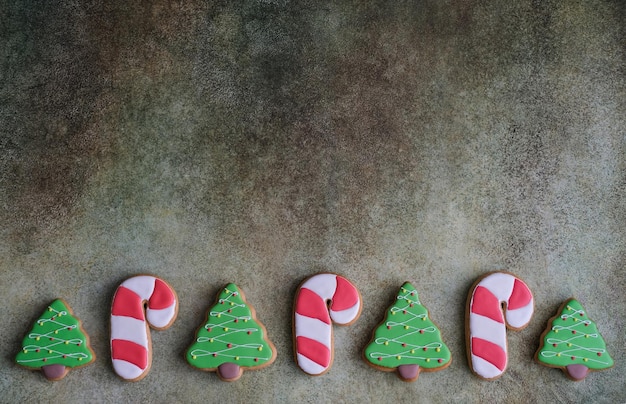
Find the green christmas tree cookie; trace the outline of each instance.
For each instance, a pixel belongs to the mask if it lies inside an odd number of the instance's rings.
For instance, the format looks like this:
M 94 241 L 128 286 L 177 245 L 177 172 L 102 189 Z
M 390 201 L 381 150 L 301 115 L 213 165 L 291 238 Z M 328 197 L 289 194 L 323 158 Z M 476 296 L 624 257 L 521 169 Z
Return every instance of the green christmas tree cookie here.
M 584 380 L 590 370 L 600 370 L 612 367 L 614 363 L 607 351 L 605 343 L 594 322 L 588 318 L 586 312 L 580 303 L 574 299 L 570 299 L 561 306 L 556 316 L 550 319 L 548 327 L 541 336 L 541 344 L 535 355 L 536 361 L 543 365 L 562 369 L 571 380 L 578 381 Z
M 60 380 L 73 368 L 81 367 L 87 365 L 95 360 L 95 355 L 89 344 L 89 338 L 82 328 L 79 319 L 75 317 L 66 302 L 60 298 L 52 302 L 36 322 L 31 330 L 24 339 L 22 345 L 22 350 L 17 354 L 16 363 L 24 367 L 36 370 L 41 370 L 49 380 Z
M 389 308 L 383 321 L 374 331 L 371 341 L 364 350 L 364 358 L 368 364 L 382 371 L 392 371 L 397 370 L 399 378 L 408 382 L 417 380 L 421 370 L 428 371 L 442 370 L 451 363 L 451 355 L 449 349 L 442 341 L 440 331 L 436 325 L 430 320 L 427 309 L 420 303 L 417 290 L 407 281 L 402 285 L 395 301 Z
M 276 350 L 272 342 L 267 339 L 265 327 L 256 318 L 254 309 L 247 303 L 243 294 L 232 282 L 224 288 L 219 295 L 217 301 L 207 312 L 207 318 L 204 325 L 198 329 L 195 341 L 186 352 L 186 359 L 191 366 L 207 371 L 217 371 L 219 378 L 225 381 L 234 381 L 240 378 L 244 369 L 258 369 L 269 365 L 276 359 Z

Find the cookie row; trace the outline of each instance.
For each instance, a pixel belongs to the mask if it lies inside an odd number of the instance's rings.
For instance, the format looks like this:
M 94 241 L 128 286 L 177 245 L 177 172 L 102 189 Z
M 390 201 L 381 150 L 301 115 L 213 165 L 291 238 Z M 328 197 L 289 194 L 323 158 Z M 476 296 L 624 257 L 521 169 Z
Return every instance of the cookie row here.
M 274 363 L 277 350 L 269 339 L 265 328 L 239 288 L 231 283 L 221 290 L 185 355 L 188 363 L 197 369 L 216 372 L 220 379 L 230 382 L 239 379 L 245 369 L 259 369 Z M 513 274 L 495 271 L 482 277 L 472 286 L 467 302 L 466 327 L 468 361 L 473 372 L 483 379 L 492 380 L 502 376 L 507 366 L 506 329 L 520 330 L 529 324 L 534 310 L 533 296 L 527 285 Z M 403 381 L 415 381 L 422 370 L 428 372 L 446 369 L 453 357 L 442 339 L 440 331 L 421 302 L 416 289 L 407 281 L 401 287 L 392 305 L 387 309 L 384 319 L 374 330 L 370 341 L 363 351 L 363 358 L 370 366 L 383 371 L 395 371 Z M 124 380 L 139 381 L 149 373 L 152 352 L 149 327 L 162 331 L 173 323 L 178 313 L 178 298 L 172 287 L 161 279 L 146 274 L 127 279 L 116 290 L 111 309 L 111 355 L 114 371 Z M 321 375 L 330 369 L 334 356 L 332 323 L 348 325 L 356 321 L 362 310 L 361 295 L 354 285 L 342 276 L 325 273 L 312 276 L 300 285 L 295 298 L 293 335 L 296 363 L 306 374 Z M 49 380 L 60 380 L 73 368 L 85 366 L 95 360 L 95 355 L 89 344 L 89 338 L 65 301 L 57 298 L 42 314 L 24 340 L 16 361 L 19 365 L 35 370 L 41 370 Z M 535 355 L 536 362 L 547 366 L 561 368 L 571 380 L 583 380 L 590 370 L 599 370 L 613 367 L 613 361 L 594 322 L 589 319 L 578 301 L 572 298 L 563 304 L 541 337 L 541 345 Z

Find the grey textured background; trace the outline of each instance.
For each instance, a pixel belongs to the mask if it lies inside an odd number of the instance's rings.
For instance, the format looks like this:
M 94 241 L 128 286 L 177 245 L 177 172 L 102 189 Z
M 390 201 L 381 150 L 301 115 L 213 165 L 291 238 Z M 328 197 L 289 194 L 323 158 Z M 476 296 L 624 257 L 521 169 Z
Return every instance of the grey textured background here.
M 0 283 L 4 304 L 0 366 L 0 401 L 127 402 L 348 402 L 366 400 L 377 402 L 625 402 L 626 225 L 626 4 L 622 1 L 339 1 L 319 6 L 307 2 L 247 1 L 64 2 L 2 1 L 0 7 Z M 277 362 L 262 371 L 248 372 L 236 383 L 221 383 L 215 375 L 190 369 L 182 356 L 220 287 L 232 280 L 245 291 L 278 350 Z M 473 377 L 467 365 L 464 338 L 464 304 L 469 287 L 481 273 L 506 268 L 526 280 L 536 296 L 535 320 L 522 332 L 509 333 L 510 362 L 507 374 L 493 383 Z M 157 274 L 172 284 L 180 296 L 179 318 L 170 330 L 152 333 L 154 357 L 151 373 L 140 383 L 124 383 L 114 375 L 108 358 L 109 302 L 118 283 L 137 272 Z M 416 383 L 402 383 L 394 374 L 374 371 L 360 359 L 360 352 L 402 282 L 413 281 L 454 356 L 451 366 L 442 372 L 422 374 Z M 321 270 L 341 273 L 358 285 L 365 302 L 364 314 L 352 327 L 335 329 L 336 363 L 325 377 L 308 377 L 297 368 L 292 358 L 291 309 L 296 286 L 306 277 Z M 54 384 L 12 363 L 23 337 L 43 308 L 56 297 L 66 298 L 90 335 L 98 360 Z M 531 359 L 547 322 L 565 298 L 578 297 L 601 330 L 617 366 L 591 375 L 582 383 L 569 382 L 560 371 L 536 365 Z

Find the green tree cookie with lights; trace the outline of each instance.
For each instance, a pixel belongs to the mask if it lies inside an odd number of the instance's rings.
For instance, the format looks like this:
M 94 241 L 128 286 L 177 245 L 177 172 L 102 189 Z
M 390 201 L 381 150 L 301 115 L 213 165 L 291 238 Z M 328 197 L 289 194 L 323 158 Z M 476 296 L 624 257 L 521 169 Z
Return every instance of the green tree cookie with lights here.
M 451 355 L 447 346 L 443 343 L 439 329 L 429 318 L 428 311 L 420 302 L 417 291 L 410 283 L 406 282 L 402 285 L 395 301 L 388 309 L 384 320 L 374 331 L 371 341 L 364 350 L 364 358 L 369 364 L 382 371 L 392 371 L 397 370 L 399 378 L 408 382 L 417 380 L 421 370 L 428 371 L 442 370 L 451 363 Z
M 265 327 L 256 318 L 254 309 L 247 303 L 243 294 L 232 282 L 226 286 L 220 293 L 216 303 L 208 310 L 205 324 L 197 330 L 195 341 L 186 352 L 186 359 L 191 366 L 207 371 L 217 371 L 219 378 L 225 381 L 234 381 L 240 378 L 244 369 L 262 368 L 269 365 L 275 360 L 276 352 L 274 345 L 267 339 Z
M 58 299 L 53 301 L 35 323 L 30 331 L 23 340 L 21 351 L 16 355 L 16 363 L 24 367 L 36 370 L 41 370 L 46 378 L 50 380 L 59 380 L 66 376 L 70 369 L 87 365 L 95 360 L 95 355 L 90 346 L 88 337 L 82 328 L 79 319 L 75 317 L 65 301 Z
M 575 381 L 580 381 L 584 379 L 590 370 L 600 370 L 612 367 L 615 363 L 606 350 L 606 345 L 594 322 L 588 318 L 586 312 L 580 303 L 574 299 L 570 299 L 563 304 L 555 317 L 550 319 L 548 327 L 541 336 L 541 345 L 536 353 L 535 358 L 539 363 L 550 367 L 561 368 L 569 378 Z

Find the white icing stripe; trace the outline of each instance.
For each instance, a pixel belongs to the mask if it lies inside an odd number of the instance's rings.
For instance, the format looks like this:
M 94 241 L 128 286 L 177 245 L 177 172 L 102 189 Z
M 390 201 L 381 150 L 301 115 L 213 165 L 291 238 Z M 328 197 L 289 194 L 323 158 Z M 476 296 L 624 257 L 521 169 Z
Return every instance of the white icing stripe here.
M 479 375 L 484 378 L 489 379 L 494 378 L 500 376 L 503 372 L 495 366 L 481 358 L 477 356 L 473 355 L 471 356 L 472 362 L 472 367 L 475 373 Z
M 300 315 L 301 314 L 295 313 L 295 332 L 296 336 L 301 336 L 309 338 L 319 342 L 329 347 L 331 346 L 332 332 L 332 326 L 323 322 L 320 320 Z
M 324 300 L 332 299 L 336 291 L 337 283 L 336 279 L 337 275 L 331 274 L 319 274 L 312 277 L 303 284 L 300 288 L 306 288 L 312 291 L 318 295 Z
M 509 325 L 515 328 L 520 328 L 526 325 L 530 320 L 533 314 L 534 308 L 533 299 L 531 299 L 528 305 L 518 309 L 506 311 L 506 320 Z
M 323 373 L 326 369 L 326 368 L 314 362 L 302 355 L 298 353 L 297 358 L 298 364 L 302 370 L 309 374 L 313 375 L 317 375 Z
M 172 320 L 176 313 L 176 299 L 172 305 L 164 309 L 146 309 L 146 318 L 150 324 L 157 328 L 163 328 L 167 326 Z
M 484 278 L 478 285 L 486 288 L 490 291 L 497 297 L 499 301 L 503 302 L 507 302 L 511 295 L 514 287 L 515 277 L 509 274 L 505 273 L 494 273 Z
M 475 337 L 483 339 L 493 343 L 501 347 L 505 352 L 507 351 L 506 340 L 506 329 L 504 325 L 489 318 L 474 314 L 469 317 L 469 325 L 471 332 L 471 337 Z
M 139 295 L 142 300 L 149 300 L 154 290 L 156 278 L 151 276 L 138 276 L 130 278 L 125 281 L 120 285 L 131 290 Z
M 336 311 L 330 310 L 331 319 L 335 322 L 339 324 L 346 324 L 352 322 L 356 317 L 359 313 L 361 303 L 359 299 L 355 305 L 349 308 L 340 311 Z
M 112 361 L 115 372 L 120 376 L 127 380 L 135 379 L 142 375 L 144 371 L 135 365 L 123 360 L 113 359 Z
M 143 320 L 139 320 L 131 317 L 111 315 L 111 340 L 119 339 L 120 340 L 128 340 L 143 346 L 147 349 L 148 347 L 148 337 L 146 328 L 146 324 Z

